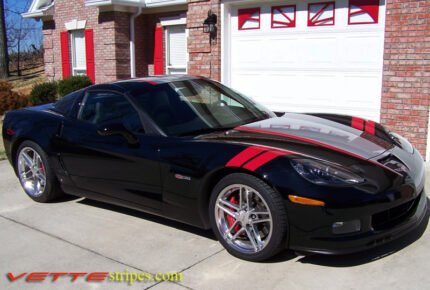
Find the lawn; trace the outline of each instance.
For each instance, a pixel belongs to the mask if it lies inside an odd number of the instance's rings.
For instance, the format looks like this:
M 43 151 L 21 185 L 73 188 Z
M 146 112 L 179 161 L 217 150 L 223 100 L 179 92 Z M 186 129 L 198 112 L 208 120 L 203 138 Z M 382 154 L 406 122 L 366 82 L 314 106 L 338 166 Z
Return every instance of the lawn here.
M 11 83 L 15 91 L 25 95 L 29 95 L 34 85 L 40 83 L 46 82 L 46 78 L 44 74 L 44 70 L 43 66 L 35 66 L 35 67 L 24 69 L 22 71 L 22 76 L 17 76 L 16 72 L 11 72 L 11 76 L 9 77 L 8 82 Z

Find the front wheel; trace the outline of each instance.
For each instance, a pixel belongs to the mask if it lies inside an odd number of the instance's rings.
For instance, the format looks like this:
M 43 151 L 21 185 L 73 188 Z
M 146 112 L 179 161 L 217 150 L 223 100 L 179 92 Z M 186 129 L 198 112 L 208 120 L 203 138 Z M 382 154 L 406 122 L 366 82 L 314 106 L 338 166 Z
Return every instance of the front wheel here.
M 235 173 L 227 176 L 218 183 L 213 190 L 210 201 L 210 218 L 212 227 L 218 239 L 227 250 L 231 254 L 242 259 L 253 261 L 260 261 L 265 260 L 275 255 L 285 248 L 288 229 L 287 213 L 282 197 L 274 190 L 263 181 L 251 175 L 239 173 Z
M 38 202 L 48 202 L 60 197 L 63 193 L 60 188 L 60 186 L 49 164 L 47 155 L 39 145 L 31 141 L 24 141 L 19 147 L 17 153 L 15 165 L 16 165 L 16 171 L 22 187 L 29 197 Z

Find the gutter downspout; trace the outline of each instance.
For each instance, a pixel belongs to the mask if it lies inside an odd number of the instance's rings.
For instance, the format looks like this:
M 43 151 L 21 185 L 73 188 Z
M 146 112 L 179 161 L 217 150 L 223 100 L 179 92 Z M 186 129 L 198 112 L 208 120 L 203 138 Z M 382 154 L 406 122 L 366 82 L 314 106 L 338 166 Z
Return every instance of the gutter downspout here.
M 136 64 L 135 57 L 136 59 L 135 50 L 135 20 L 142 12 L 142 7 L 138 7 L 138 9 L 136 13 L 130 16 L 130 72 L 131 78 L 136 78 Z

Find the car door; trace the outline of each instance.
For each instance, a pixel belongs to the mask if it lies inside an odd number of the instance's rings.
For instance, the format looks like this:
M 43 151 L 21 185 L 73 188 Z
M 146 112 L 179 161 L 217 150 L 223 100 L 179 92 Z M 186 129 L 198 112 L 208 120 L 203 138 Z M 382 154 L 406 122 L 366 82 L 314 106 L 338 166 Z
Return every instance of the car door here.
M 157 137 L 145 134 L 144 125 L 136 108 L 131 104 L 126 96 L 118 92 L 103 90 L 88 90 L 79 104 L 77 115 L 65 121 L 59 137 L 58 148 L 57 149 L 64 167 L 75 186 L 79 189 L 124 201 L 128 201 L 154 209 L 160 209 L 162 197 L 157 147 Z

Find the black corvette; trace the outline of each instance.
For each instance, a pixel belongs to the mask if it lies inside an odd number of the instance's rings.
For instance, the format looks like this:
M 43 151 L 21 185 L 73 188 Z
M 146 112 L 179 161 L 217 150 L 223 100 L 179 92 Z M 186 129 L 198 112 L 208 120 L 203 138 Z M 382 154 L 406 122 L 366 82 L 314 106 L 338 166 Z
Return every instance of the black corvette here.
M 330 114 L 275 114 L 240 94 L 214 81 L 196 77 L 181 76 L 138 79 L 93 86 L 73 93 L 52 104 L 12 111 L 5 116 L 3 134 L 7 155 L 26 193 L 35 201 L 48 202 L 66 193 L 133 208 L 207 229 L 212 228 L 219 240 L 231 254 L 247 260 L 260 261 L 269 258 L 285 248 L 304 252 L 340 254 L 365 250 L 403 235 L 418 225 L 425 216 L 427 202 L 424 190 L 424 160 L 407 140 L 374 122 L 355 117 Z

